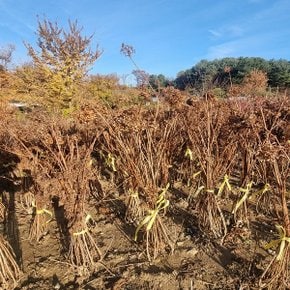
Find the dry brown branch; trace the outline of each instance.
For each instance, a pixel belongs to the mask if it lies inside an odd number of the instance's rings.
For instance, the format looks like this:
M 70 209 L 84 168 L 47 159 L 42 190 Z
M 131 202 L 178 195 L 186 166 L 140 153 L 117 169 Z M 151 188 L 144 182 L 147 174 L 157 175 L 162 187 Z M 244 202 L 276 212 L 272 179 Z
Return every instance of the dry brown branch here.
M 20 274 L 20 270 L 15 260 L 15 256 L 11 247 L 1 234 L 0 237 L 0 276 L 1 286 L 5 289 L 9 289 L 10 286 L 11 288 L 11 282 L 15 287 Z
M 45 236 L 48 230 L 48 226 L 50 222 L 53 218 L 53 214 L 51 210 L 44 208 L 40 207 L 38 202 L 37 201 L 32 205 L 34 206 L 32 216 L 32 221 L 29 234 L 29 238 L 31 241 L 36 240 L 38 243 L 42 237 Z
M 85 217 L 83 217 L 81 222 L 75 224 L 71 230 L 71 238 L 69 252 L 69 257 L 70 261 L 78 270 L 83 275 L 87 274 L 95 269 L 95 263 L 102 258 L 102 254 L 95 241 L 92 235 L 91 236 L 89 225 L 91 217 L 88 215 Z

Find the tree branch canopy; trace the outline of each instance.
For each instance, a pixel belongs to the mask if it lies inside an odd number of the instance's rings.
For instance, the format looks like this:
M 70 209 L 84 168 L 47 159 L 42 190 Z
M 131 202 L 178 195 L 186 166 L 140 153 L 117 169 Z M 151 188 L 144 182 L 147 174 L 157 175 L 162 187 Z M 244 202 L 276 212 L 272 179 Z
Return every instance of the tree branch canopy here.
M 39 71 L 46 76 L 46 87 L 51 91 L 51 97 L 57 97 L 63 100 L 66 99 L 65 102 L 70 102 L 74 92 L 76 83 L 80 82 L 87 74 L 90 68 L 103 52 L 97 48 L 94 52 L 90 47 L 91 42 L 93 35 L 88 37 L 82 35 L 83 28 L 78 26 L 78 21 L 69 21 L 69 26 L 67 31 L 58 26 L 57 22 L 52 22 L 45 19 L 42 21 L 38 19 L 38 28 L 37 33 L 38 37 L 37 42 L 38 50 L 34 48 L 29 44 L 25 43 L 29 55 L 32 59 L 34 67 Z

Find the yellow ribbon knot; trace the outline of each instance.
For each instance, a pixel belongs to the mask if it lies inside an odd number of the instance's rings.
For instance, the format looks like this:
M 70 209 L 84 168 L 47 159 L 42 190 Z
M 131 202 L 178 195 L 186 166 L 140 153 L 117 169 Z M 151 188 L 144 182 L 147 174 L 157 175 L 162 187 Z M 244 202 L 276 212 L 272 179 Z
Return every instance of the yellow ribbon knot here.
M 85 228 L 78 232 L 74 232 L 73 235 L 73 236 L 77 236 L 85 234 L 87 231 L 88 233 L 88 224 L 91 219 L 93 222 L 93 219 L 91 215 L 89 214 L 88 213 L 85 219 Z
M 47 221 L 45 222 L 48 223 L 53 219 L 53 213 L 50 211 L 44 208 L 42 209 L 38 209 L 36 205 L 35 201 L 32 201 L 32 205 L 36 210 L 36 215 L 39 215 L 46 214 L 50 216 L 50 219 Z
M 218 190 L 218 191 L 217 195 L 219 198 L 224 190 L 225 186 L 226 186 L 231 192 L 232 188 L 229 182 L 229 176 L 226 174 L 225 173 L 224 179 Z
M 270 191 L 271 187 L 270 184 L 266 183 L 263 187 L 263 188 L 251 194 L 251 196 L 249 198 L 250 200 L 253 196 L 254 197 L 258 195 L 263 195 L 265 192 Z
M 129 189 L 129 196 L 130 196 L 134 198 L 138 198 L 139 197 L 139 193 L 136 191 L 131 190 L 133 189 Z
M 191 149 L 189 148 L 187 148 L 185 152 L 185 155 L 184 156 L 188 158 L 192 161 L 193 159 L 193 153 Z
M 290 243 L 290 237 L 287 237 L 285 228 L 284 227 L 280 225 L 276 225 L 276 228 L 278 232 L 278 237 L 280 238 L 271 241 L 264 246 L 265 249 L 267 250 L 271 248 L 276 248 L 280 243 L 280 246 L 278 254 L 276 258 L 278 261 L 282 259 L 285 249 L 286 242 Z
M 149 210 L 147 215 L 139 225 L 135 231 L 134 240 L 137 241 L 138 233 L 143 226 L 147 225 L 146 228 L 146 232 L 149 232 L 151 229 L 156 219 L 158 214 L 161 210 L 166 209 L 169 205 L 169 200 L 165 199 L 165 195 L 170 185 L 169 182 L 166 187 L 163 189 L 158 198 L 156 202 L 156 206 L 154 210 Z
M 239 190 L 244 193 L 244 194 L 240 200 L 236 203 L 235 207 L 232 212 L 234 215 L 239 208 L 248 198 L 250 194 L 250 191 L 252 187 L 253 182 L 252 181 L 250 182 L 246 185 L 246 188 L 240 188 Z
M 117 172 L 117 170 L 115 164 L 115 157 L 110 153 L 109 153 L 106 160 L 107 165 L 115 172 Z

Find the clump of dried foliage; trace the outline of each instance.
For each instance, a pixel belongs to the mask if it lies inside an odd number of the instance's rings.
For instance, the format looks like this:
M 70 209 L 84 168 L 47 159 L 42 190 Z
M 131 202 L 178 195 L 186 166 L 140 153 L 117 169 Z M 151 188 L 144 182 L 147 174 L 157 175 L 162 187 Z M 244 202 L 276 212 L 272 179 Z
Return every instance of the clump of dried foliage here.
M 56 227 L 61 248 L 61 252 L 78 274 L 87 275 L 95 273 L 98 261 L 104 266 L 102 260 L 105 256 L 94 230 L 98 225 L 96 217 L 99 205 L 112 206 L 122 205 L 123 211 L 118 208 L 118 218 L 135 229 L 131 235 L 132 243 L 142 243 L 147 259 L 152 262 L 160 253 L 173 251 L 177 244 L 169 225 L 175 222 L 172 215 L 178 207 L 177 199 L 185 199 L 187 214 L 194 218 L 186 224 L 199 229 L 197 235 L 225 245 L 239 227 L 246 228 L 254 240 L 259 239 L 253 228 L 263 218 L 271 228 L 276 227 L 279 236 L 256 241 L 257 246 L 266 250 L 275 250 L 276 254 L 270 259 L 264 250 L 265 267 L 262 275 L 250 286 L 268 289 L 289 289 L 290 228 L 289 213 L 290 165 L 290 98 L 278 94 L 274 97 L 268 92 L 266 72 L 258 70 L 250 71 L 239 85 L 232 82 L 233 70 L 230 66 L 223 70 L 229 76 L 230 88 L 216 88 L 206 92 L 203 84 L 203 98 L 196 98 L 169 86 L 154 90 L 149 81 L 149 75 L 138 67 L 133 58 L 135 51 L 131 45 L 122 44 L 121 51 L 135 66 L 136 88 L 129 87 L 121 84 L 116 76 L 87 76 L 89 68 L 102 53 L 98 48 L 94 51 L 89 48 L 92 36 L 84 37 L 77 22 L 69 22 L 68 32 L 49 20 L 38 21 L 38 48 L 25 44 L 34 62 L 17 68 L 12 72 L 7 69 L 13 49 L 9 48 L 0 69 L 0 219 L 4 226 L 0 233 L 0 282 L 3 289 L 16 285 L 20 275 L 19 257 L 11 238 L 11 228 L 17 226 L 15 222 L 16 208 L 26 214 L 31 220 L 28 238 L 31 243 L 37 243 L 54 233 L 51 228 Z M 16 96 L 23 102 L 8 102 Z M 10 203 L 12 192 L 16 199 Z M 230 98 L 224 98 L 227 91 Z

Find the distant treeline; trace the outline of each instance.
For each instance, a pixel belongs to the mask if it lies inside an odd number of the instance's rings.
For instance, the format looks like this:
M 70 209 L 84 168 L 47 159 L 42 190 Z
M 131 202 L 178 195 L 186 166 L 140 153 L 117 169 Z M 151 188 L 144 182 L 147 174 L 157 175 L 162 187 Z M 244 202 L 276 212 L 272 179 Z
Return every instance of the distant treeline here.
M 240 84 L 246 75 L 251 71 L 255 69 L 260 70 L 266 73 L 268 78 L 268 85 L 271 87 L 285 88 L 290 87 L 290 61 L 282 59 L 278 60 L 267 60 L 257 57 L 241 57 L 237 58 L 223 58 L 210 61 L 206 60 L 202 60 L 191 68 L 187 70 L 179 72 L 176 78 L 170 81 L 163 75 L 151 75 L 149 79 L 150 83 L 154 88 L 172 85 L 177 88 L 183 90 L 190 88 L 201 89 L 205 87 L 226 87 L 231 84 Z

